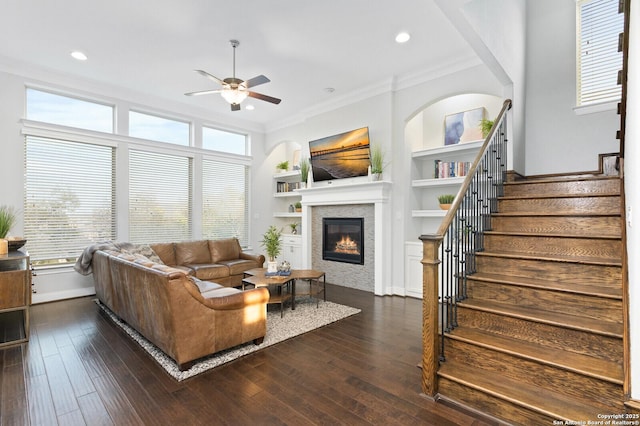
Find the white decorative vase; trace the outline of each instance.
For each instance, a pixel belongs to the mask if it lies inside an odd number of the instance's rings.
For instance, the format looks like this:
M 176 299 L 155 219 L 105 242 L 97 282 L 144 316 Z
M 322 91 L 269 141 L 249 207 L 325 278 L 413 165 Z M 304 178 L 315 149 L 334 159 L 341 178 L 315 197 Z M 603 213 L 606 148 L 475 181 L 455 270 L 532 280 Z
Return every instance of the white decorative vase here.
M 268 261 L 267 264 L 267 273 L 277 273 L 278 271 L 278 263 L 275 261 Z

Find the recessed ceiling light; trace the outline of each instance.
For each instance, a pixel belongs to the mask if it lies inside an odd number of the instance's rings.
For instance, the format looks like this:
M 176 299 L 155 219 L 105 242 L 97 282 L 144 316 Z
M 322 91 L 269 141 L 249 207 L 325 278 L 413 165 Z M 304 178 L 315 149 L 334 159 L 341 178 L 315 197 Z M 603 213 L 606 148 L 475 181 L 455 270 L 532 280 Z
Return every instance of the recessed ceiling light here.
M 71 56 L 75 59 L 81 61 L 86 61 L 88 58 L 85 53 L 84 53 L 80 51 L 73 51 L 72 53 L 71 51 Z
M 395 40 L 398 43 L 406 43 L 411 37 L 409 33 L 405 32 L 401 32 L 396 35 Z
M 246 106 L 245 109 L 248 110 L 253 110 L 255 109 L 254 105 L 250 105 L 250 104 Z

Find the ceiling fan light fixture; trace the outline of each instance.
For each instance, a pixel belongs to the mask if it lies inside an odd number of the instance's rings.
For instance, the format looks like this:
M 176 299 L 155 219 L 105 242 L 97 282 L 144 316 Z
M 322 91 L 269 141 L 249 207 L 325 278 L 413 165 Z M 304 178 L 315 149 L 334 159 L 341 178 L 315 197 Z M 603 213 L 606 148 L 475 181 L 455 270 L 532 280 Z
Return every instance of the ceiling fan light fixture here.
M 224 87 L 221 92 L 221 96 L 229 103 L 233 105 L 234 104 L 239 104 L 247 98 L 248 92 L 239 88 L 234 89 L 229 87 Z

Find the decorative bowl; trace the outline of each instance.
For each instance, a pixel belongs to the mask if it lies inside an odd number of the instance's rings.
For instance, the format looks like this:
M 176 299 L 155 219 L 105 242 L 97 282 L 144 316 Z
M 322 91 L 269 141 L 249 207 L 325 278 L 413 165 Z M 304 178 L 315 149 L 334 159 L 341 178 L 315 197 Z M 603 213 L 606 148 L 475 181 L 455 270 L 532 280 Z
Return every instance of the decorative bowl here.
M 13 238 L 15 239 L 8 239 L 8 250 L 11 251 L 16 251 L 25 245 L 27 241 L 26 239 L 17 239 Z

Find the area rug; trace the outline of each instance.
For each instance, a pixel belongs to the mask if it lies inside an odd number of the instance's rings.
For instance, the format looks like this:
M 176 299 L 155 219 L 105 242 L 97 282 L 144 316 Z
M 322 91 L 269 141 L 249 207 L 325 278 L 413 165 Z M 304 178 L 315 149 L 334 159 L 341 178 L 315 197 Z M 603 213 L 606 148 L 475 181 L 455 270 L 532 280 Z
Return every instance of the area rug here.
M 117 316 L 96 298 L 96 302 L 106 314 L 144 349 L 177 381 L 181 381 L 199 374 L 249 354 L 294 337 L 353 315 L 358 313 L 362 310 L 326 301 L 321 301 L 316 309 L 316 300 L 306 299 L 296 300 L 296 310 L 286 309 L 283 318 L 281 318 L 279 309 L 267 312 L 267 332 L 263 343 L 257 346 L 251 342 L 222 351 L 202 359 L 189 369 L 184 371 L 179 370 L 176 363 L 163 352 Z

